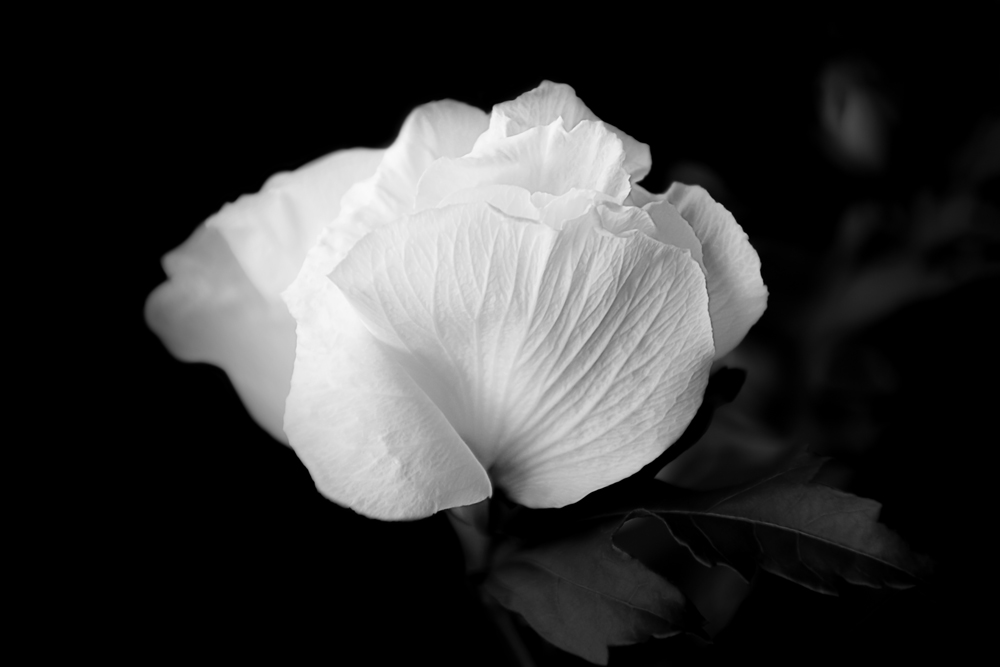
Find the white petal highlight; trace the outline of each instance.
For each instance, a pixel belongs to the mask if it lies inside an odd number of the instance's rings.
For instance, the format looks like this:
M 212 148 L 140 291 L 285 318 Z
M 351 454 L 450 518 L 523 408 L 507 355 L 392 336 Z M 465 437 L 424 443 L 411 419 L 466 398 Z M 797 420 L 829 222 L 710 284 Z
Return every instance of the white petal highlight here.
M 490 144 L 461 158 L 441 159 L 432 164 L 420 179 L 415 209 L 422 210 L 437 207 L 450 195 L 458 191 L 493 184 L 518 186 L 532 193 L 543 192 L 558 196 L 573 188 L 597 191 L 608 195 L 620 204 L 629 192 L 628 174 L 623 170 L 624 153 L 621 140 L 600 122 L 583 121 L 570 131 L 564 130 L 562 118 Z
M 301 267 L 307 252 L 315 243 L 324 225 L 338 216 L 341 199 L 350 187 L 374 174 L 386 151 L 371 149 L 353 149 L 336 152 L 306 165 L 295 171 L 276 174 L 266 182 L 259 193 L 243 196 L 234 203 L 228 204 L 206 222 L 207 226 L 218 229 L 226 240 L 249 279 L 266 298 L 280 302 L 280 294 L 293 280 Z
M 534 508 L 567 505 L 642 468 L 680 436 L 700 404 L 714 350 L 703 272 L 685 251 L 659 243 L 633 230 L 619 236 L 602 229 L 604 207 L 597 207 L 562 232 L 529 221 L 514 219 L 481 202 L 420 213 L 382 228 L 360 241 L 331 275 L 387 356 L 395 360 L 433 401 L 492 477 L 517 502 Z
M 729 211 L 719 204 L 701 187 L 674 183 L 663 196 L 690 225 L 701 244 L 709 295 L 709 306 L 715 339 L 716 357 L 720 358 L 736 347 L 766 308 L 768 293 L 761 276 L 761 263 L 746 234 Z
M 295 324 L 283 303 L 266 300 L 249 280 L 218 230 L 201 225 L 186 242 L 164 257 L 163 264 L 169 279 L 154 290 L 147 299 L 145 309 L 146 322 L 173 355 L 182 361 L 211 363 L 225 370 L 251 416 L 276 439 L 287 442 L 282 427 L 285 398 L 289 389 L 295 350 Z
M 511 101 L 495 105 L 491 113 L 489 129 L 477 140 L 474 152 L 484 151 L 488 145 L 538 126 L 549 125 L 558 118 L 563 118 L 565 129 L 572 130 L 581 121 L 596 121 L 600 120 L 582 101 L 569 85 L 543 81 L 539 86 Z M 622 142 L 626 156 L 622 166 L 630 176 L 632 183 L 637 183 L 648 174 L 651 167 L 651 156 L 649 146 L 636 140 L 613 126 L 605 124 L 607 128 L 618 136 Z

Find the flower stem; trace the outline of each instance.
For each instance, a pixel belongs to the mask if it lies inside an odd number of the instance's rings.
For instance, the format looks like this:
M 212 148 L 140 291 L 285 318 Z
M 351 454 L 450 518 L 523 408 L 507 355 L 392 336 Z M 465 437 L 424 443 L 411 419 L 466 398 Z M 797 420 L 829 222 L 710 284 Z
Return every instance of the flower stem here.
M 513 664 L 519 667 L 535 667 L 535 663 L 523 641 L 509 612 L 498 603 L 487 593 L 479 588 L 481 602 L 487 610 L 496 627 L 508 646 Z
M 507 653 L 511 663 L 516 667 L 535 667 L 535 663 L 523 641 L 509 612 L 479 586 L 488 574 L 494 541 L 487 533 L 488 515 L 488 505 L 485 501 L 476 505 L 452 509 L 447 512 L 448 517 L 459 538 L 464 553 L 469 584 L 475 589 L 482 604 L 507 648 Z

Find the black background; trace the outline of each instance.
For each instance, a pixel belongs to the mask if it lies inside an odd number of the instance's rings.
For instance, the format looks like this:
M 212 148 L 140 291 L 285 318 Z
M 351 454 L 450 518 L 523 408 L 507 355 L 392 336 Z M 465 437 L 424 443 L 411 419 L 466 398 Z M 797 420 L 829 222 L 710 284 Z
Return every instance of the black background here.
M 542 53 L 540 35 L 507 36 L 513 43 L 425 34 L 409 41 L 356 35 L 343 23 L 328 44 L 265 47 L 255 33 L 220 41 L 216 35 L 129 41 L 100 60 L 110 91 L 97 140 L 127 188 L 116 207 L 109 265 L 121 280 L 102 286 L 121 323 L 106 354 L 126 363 L 104 364 L 100 384 L 115 388 L 93 410 L 112 409 L 119 419 L 100 422 L 110 453 L 102 471 L 100 530 L 91 534 L 97 569 L 79 574 L 111 610 L 91 625 L 86 599 L 79 605 L 88 641 L 110 654 L 232 657 L 319 654 L 329 663 L 503 664 L 492 629 L 463 582 L 459 547 L 444 517 L 392 525 L 368 520 L 321 498 L 295 455 L 255 427 L 220 369 L 174 361 L 143 322 L 145 296 L 164 279 L 158 260 L 226 202 L 258 189 L 267 177 L 343 147 L 389 145 L 412 106 L 448 96 L 487 109 L 548 79 L 569 83 L 597 115 L 652 146 L 654 170 L 643 185 L 656 193 L 666 189 L 671 167 L 686 160 L 706 164 L 724 179 L 736 217 L 760 250 L 772 308 L 795 278 L 769 274 L 767 242 L 821 249 L 848 202 L 945 186 L 948 158 L 992 107 L 997 77 L 983 44 L 965 34 L 815 25 L 788 32 L 672 28 L 641 39 L 625 38 L 620 27 L 593 26 L 555 51 Z M 875 334 L 904 373 L 888 430 L 868 453 L 851 460 L 856 491 L 884 502 L 883 519 L 938 562 L 937 576 L 924 588 L 886 596 L 826 598 L 764 575 L 728 630 L 707 650 L 679 638 L 637 651 L 612 652 L 612 663 L 697 664 L 741 658 L 783 664 L 877 657 L 917 658 L 944 651 L 960 661 L 986 620 L 974 602 L 986 592 L 989 555 L 981 498 L 993 482 L 991 412 L 997 392 L 994 330 L 988 315 L 997 309 L 995 280 L 903 310 Z M 849 54 L 877 63 L 901 111 L 887 171 L 876 177 L 855 176 L 838 168 L 821 150 L 817 117 L 818 75 L 827 62 Z

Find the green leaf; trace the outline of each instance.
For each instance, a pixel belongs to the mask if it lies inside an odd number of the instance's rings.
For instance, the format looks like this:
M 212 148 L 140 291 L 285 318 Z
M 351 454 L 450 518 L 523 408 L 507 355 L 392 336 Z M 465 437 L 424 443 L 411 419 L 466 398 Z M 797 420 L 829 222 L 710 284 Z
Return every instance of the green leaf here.
M 704 620 L 676 587 L 612 544 L 612 537 L 624 522 L 620 517 L 582 534 L 531 548 L 514 550 L 496 564 L 483 586 L 504 607 L 523 616 L 540 635 L 556 646 L 596 664 L 607 665 L 609 646 L 626 645 L 687 632 L 704 636 Z
M 877 588 L 909 588 L 930 571 L 930 560 L 911 551 L 900 537 L 878 521 L 881 504 L 812 482 L 825 460 L 802 453 L 781 470 L 756 482 L 706 493 L 679 494 L 659 502 L 649 503 L 627 516 L 654 516 L 662 521 L 678 541 L 686 546 L 697 560 L 709 566 L 725 564 L 749 581 L 758 567 L 819 592 L 836 596 L 839 581 Z

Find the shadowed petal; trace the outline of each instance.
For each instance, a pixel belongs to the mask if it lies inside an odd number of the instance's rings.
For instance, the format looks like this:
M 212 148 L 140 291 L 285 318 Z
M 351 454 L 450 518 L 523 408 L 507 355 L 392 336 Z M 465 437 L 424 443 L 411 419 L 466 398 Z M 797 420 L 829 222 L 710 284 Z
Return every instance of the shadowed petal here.
M 709 295 L 709 306 L 714 334 L 717 358 L 722 357 L 738 345 L 766 309 L 768 293 L 761 276 L 761 263 L 746 234 L 729 211 L 719 204 L 701 187 L 674 183 L 665 194 L 665 198 L 690 225 L 701 244 Z
M 218 230 L 201 225 L 188 240 L 164 258 L 164 267 L 170 279 L 159 286 L 149 295 L 145 307 L 146 321 L 171 353 L 182 361 L 211 363 L 225 370 L 252 417 L 276 439 L 286 442 L 282 426 L 285 397 L 288 393 L 295 348 L 295 324 L 283 303 L 266 300 L 247 277 Z
M 337 152 L 315 161 L 295 171 L 276 174 L 267 181 L 259 193 L 241 196 L 235 203 L 228 204 L 206 222 L 207 226 L 218 229 L 227 242 L 249 279 L 265 297 L 280 302 L 280 294 L 296 276 L 308 251 L 315 243 L 324 225 L 336 218 L 340 210 L 340 201 L 350 187 L 374 173 L 386 151 L 373 149 L 351 149 Z
M 606 216 L 610 227 L 625 227 L 628 210 L 599 206 L 560 232 L 541 224 L 512 218 L 485 203 L 458 205 L 420 213 L 376 231 L 358 243 L 330 276 L 359 314 L 384 353 L 398 363 L 436 405 L 496 482 L 517 502 L 532 507 L 561 507 L 639 470 L 678 438 L 699 407 L 713 353 L 704 274 L 686 251 L 662 244 L 632 229 L 620 236 L 601 228 Z
M 282 424 L 285 398 L 288 394 L 295 348 L 295 323 L 277 295 L 297 273 L 309 246 L 315 241 L 324 223 L 338 215 L 340 197 L 352 184 L 373 174 L 383 150 L 355 149 L 331 154 L 292 172 L 278 174 L 270 178 L 259 193 L 243 196 L 201 225 L 186 242 L 165 256 L 162 263 L 169 279 L 150 294 L 144 307 L 147 323 L 173 355 L 184 361 L 212 363 L 225 370 L 253 418 L 275 438 L 285 442 Z

